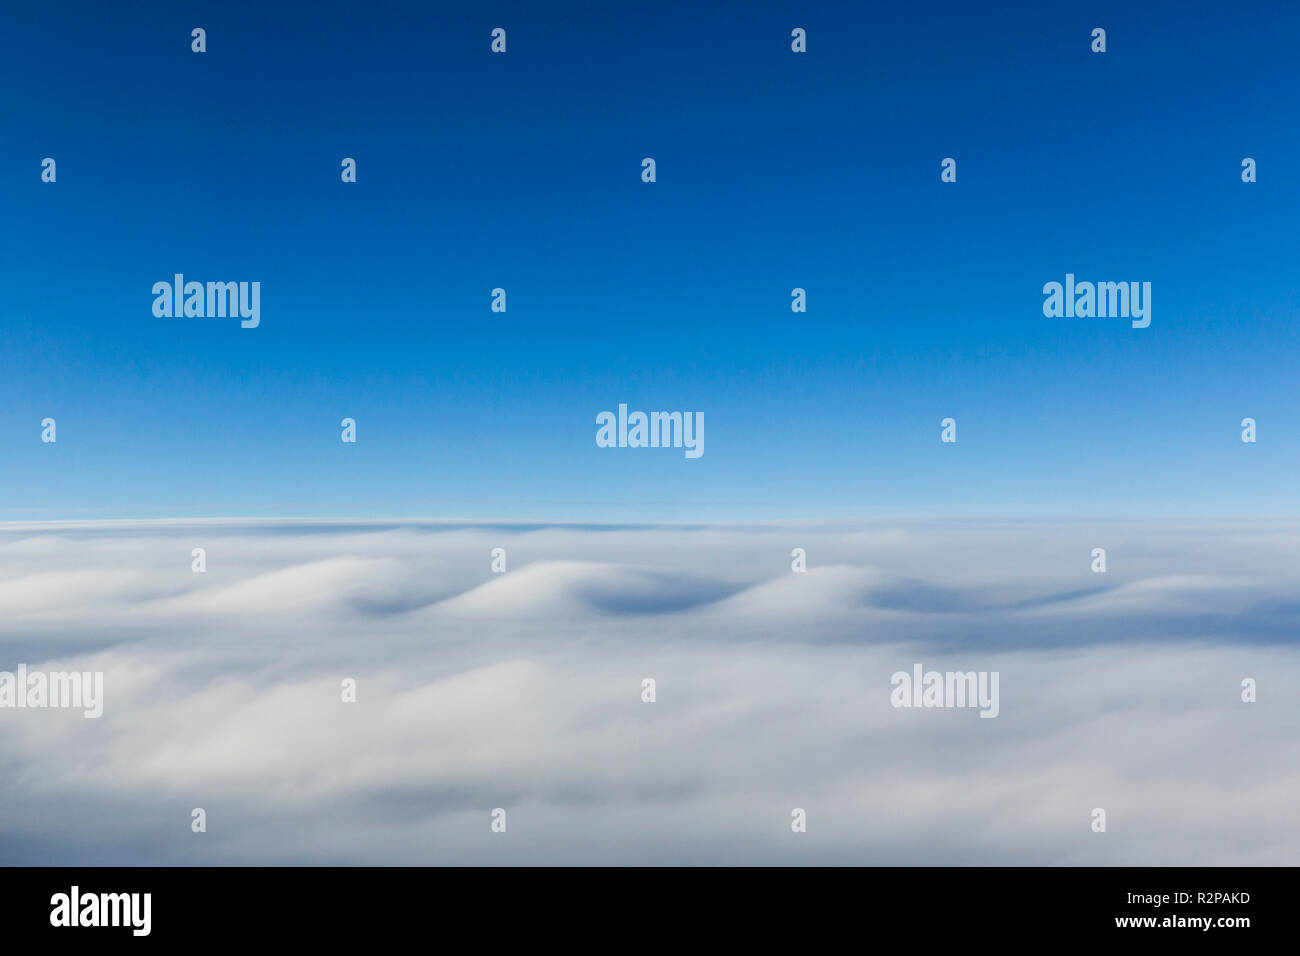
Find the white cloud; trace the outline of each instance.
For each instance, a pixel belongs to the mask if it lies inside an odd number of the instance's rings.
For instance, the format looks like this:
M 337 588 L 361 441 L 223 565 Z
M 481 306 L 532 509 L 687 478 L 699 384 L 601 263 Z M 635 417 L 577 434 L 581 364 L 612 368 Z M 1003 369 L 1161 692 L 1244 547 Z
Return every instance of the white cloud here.
M 105 671 L 105 716 L 85 721 L 79 712 L 0 710 L 0 844 L 8 861 L 29 863 L 442 862 L 1279 864 L 1300 851 L 1300 744 L 1295 737 L 1300 526 L 1266 525 L 967 522 L 612 528 L 454 523 L 393 525 L 140 522 L 0 528 L 0 665 Z M 928 669 L 1001 671 L 1001 716 L 984 721 L 972 710 L 893 710 L 889 675 L 920 661 Z M 489 812 L 500 805 L 510 814 L 505 836 L 489 832 Z M 1089 572 L 1093 546 L 1107 547 L 1110 574 Z M 491 548 L 507 548 L 510 572 L 490 574 Z M 191 547 L 207 548 L 208 574 L 190 572 Z M 208 833 L 190 833 L 190 808 L 208 810 Z M 809 573 L 790 573 L 791 548 L 807 549 Z M 1259 703 L 1240 702 L 1241 678 L 1259 681 Z M 1107 808 L 1109 832 L 1091 833 L 1089 810 Z M 790 833 L 790 809 L 808 810 L 808 833 Z M 339 682 L 358 679 L 359 703 L 341 703 Z M 659 701 L 641 703 L 640 680 L 655 677 Z

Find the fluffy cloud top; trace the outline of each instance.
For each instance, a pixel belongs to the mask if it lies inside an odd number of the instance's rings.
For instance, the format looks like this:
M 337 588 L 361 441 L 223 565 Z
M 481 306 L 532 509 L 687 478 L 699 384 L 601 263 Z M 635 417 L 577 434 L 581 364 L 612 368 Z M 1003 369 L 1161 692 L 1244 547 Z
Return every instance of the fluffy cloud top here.
M 75 711 L 0 709 L 0 859 L 12 863 L 733 863 L 1294 864 L 1300 851 L 1297 628 L 1300 528 L 1293 524 L 932 522 L 808 525 L 619 527 L 465 523 L 122 523 L 0 526 L 0 666 L 105 672 L 104 716 L 90 721 Z M 1000 671 L 1000 716 L 986 721 L 973 710 L 892 708 L 890 676 L 919 662 L 929 670 Z M 1091 548 L 1107 548 L 1109 572 L 1091 573 Z M 808 573 L 791 573 L 792 548 L 807 550 Z M 191 808 L 206 809 L 207 833 L 190 832 Z M 808 833 L 791 833 L 792 808 L 807 810 Z M 1259 702 L 1241 702 L 1244 677 L 1259 682 Z M 507 809 L 507 833 L 490 832 L 490 812 Z M 492 574 L 490 551 L 505 548 L 508 572 Z M 1091 832 L 1092 808 L 1106 808 L 1107 833 Z M 192 548 L 206 549 L 207 573 L 191 572 Z M 342 679 L 357 680 L 358 702 L 341 702 Z M 641 702 L 644 677 L 657 681 L 656 703 Z

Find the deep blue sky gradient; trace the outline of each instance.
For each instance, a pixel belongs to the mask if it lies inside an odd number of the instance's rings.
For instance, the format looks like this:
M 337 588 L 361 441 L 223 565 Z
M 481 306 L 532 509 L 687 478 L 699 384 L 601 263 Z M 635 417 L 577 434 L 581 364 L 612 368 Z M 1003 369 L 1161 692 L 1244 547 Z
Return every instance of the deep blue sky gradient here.
M 253 515 L 513 517 L 614 520 L 903 515 L 1296 515 L 1300 451 L 1297 369 L 1300 277 L 1300 7 L 1290 3 L 819 4 L 755 2 L 359 4 L 147 3 L 9 5 L 0 34 L 0 519 Z M 1122 319 L 1045 319 L 1040 288 L 1070 270 L 1081 279 L 1151 281 L 1154 321 L 1142 331 Z M 595 414 L 618 406 L 705 412 L 705 455 L 595 447 Z M 179 272 L 194 280 L 261 280 L 261 328 L 226 320 L 154 318 L 150 286 Z M 358 444 L 338 441 L 342 417 L 358 419 Z M 488 52 L 494 26 L 508 29 L 508 54 Z M 191 27 L 208 29 L 208 53 L 190 53 Z M 58 445 L 39 442 L 44 416 L 58 419 Z M 958 444 L 939 443 L 943 417 L 958 419 Z M 1239 421 L 1257 418 L 1259 444 L 1241 443 Z M 1108 53 L 1089 52 L 1092 27 L 1108 29 Z M 342 157 L 358 159 L 358 183 L 339 182 Z M 809 53 L 790 52 L 792 27 L 808 29 Z M 939 161 L 957 158 L 958 183 L 940 183 Z M 1259 183 L 1240 182 L 1242 157 L 1258 160 Z M 790 312 L 792 287 L 808 289 L 809 312 Z M 509 312 L 488 311 L 494 286 L 507 288 Z M 58 183 L 40 183 L 42 157 L 58 160 Z M 643 156 L 657 158 L 658 183 L 639 181 Z

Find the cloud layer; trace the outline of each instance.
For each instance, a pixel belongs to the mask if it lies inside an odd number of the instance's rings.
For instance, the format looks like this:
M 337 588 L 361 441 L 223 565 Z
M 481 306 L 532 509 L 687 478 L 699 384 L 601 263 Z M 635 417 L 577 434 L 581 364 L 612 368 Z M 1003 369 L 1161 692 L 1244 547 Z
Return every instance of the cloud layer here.
M 807 525 L 618 527 L 469 523 L 117 523 L 0 526 L 0 666 L 104 671 L 105 715 L 0 709 L 0 860 L 24 864 L 395 863 L 1295 864 L 1300 857 L 1300 708 L 1294 690 L 1300 677 L 1300 524 L 932 522 Z M 890 675 L 920 662 L 928 669 L 1000 671 L 1000 715 L 890 707 Z M 1107 548 L 1108 573 L 1091 573 L 1091 548 Z M 490 573 L 491 549 L 506 549 L 508 572 Z M 792 548 L 807 550 L 808 573 L 791 573 Z M 808 833 L 791 833 L 792 808 L 807 810 Z M 1106 808 L 1108 832 L 1090 831 L 1092 808 Z M 1240 701 L 1244 677 L 1258 681 L 1259 702 Z M 490 832 L 494 807 L 507 809 L 507 833 Z M 207 833 L 190 832 L 193 807 L 206 809 Z M 190 571 L 194 547 L 207 549 L 207 573 Z M 357 703 L 340 701 L 342 679 L 357 680 Z M 644 677 L 656 679 L 657 702 L 640 701 Z

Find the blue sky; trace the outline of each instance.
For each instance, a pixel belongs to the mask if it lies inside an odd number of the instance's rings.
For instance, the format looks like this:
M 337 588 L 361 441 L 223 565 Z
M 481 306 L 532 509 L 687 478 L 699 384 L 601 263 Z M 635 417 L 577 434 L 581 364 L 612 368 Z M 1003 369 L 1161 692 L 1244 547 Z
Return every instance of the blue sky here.
M 6 295 L 0 321 L 0 518 L 251 516 L 482 516 L 617 520 L 906 515 L 1294 515 L 1300 440 L 1296 384 L 1300 93 L 1293 51 L 1300 10 L 1287 4 L 1023 4 L 935 6 L 751 3 L 315 5 L 310 15 L 239 4 L 40 5 L 7 10 L 0 45 L 0 251 Z M 154 318 L 151 285 L 180 271 L 190 279 L 261 281 L 262 326 L 244 331 L 232 320 Z M 1136 331 L 1123 319 L 1045 319 L 1040 288 L 1069 271 L 1084 279 L 1152 282 L 1152 326 Z M 706 454 L 595 447 L 595 415 L 618 406 L 705 412 Z M 940 419 L 958 420 L 958 444 L 939 443 Z M 40 419 L 57 418 L 58 444 L 40 443 Z M 358 444 L 339 442 L 342 417 L 358 420 Z M 358 159 L 358 183 L 339 182 L 342 157 Z M 957 158 L 958 183 L 940 183 L 939 161 Z M 808 30 L 808 54 L 789 52 L 793 27 Z M 489 53 L 489 32 L 508 30 L 508 53 Z M 1240 420 L 1258 420 L 1258 444 L 1240 442 Z M 192 27 L 207 29 L 208 53 L 190 53 Z M 58 183 L 39 182 L 43 157 L 58 160 Z M 1258 160 L 1259 182 L 1240 182 L 1242 157 Z M 808 289 L 808 313 L 789 311 L 793 287 Z M 489 312 L 491 288 L 507 289 L 508 312 Z M 1090 53 L 1089 32 L 1107 29 L 1108 53 Z M 640 182 L 644 156 L 658 161 L 658 182 Z

